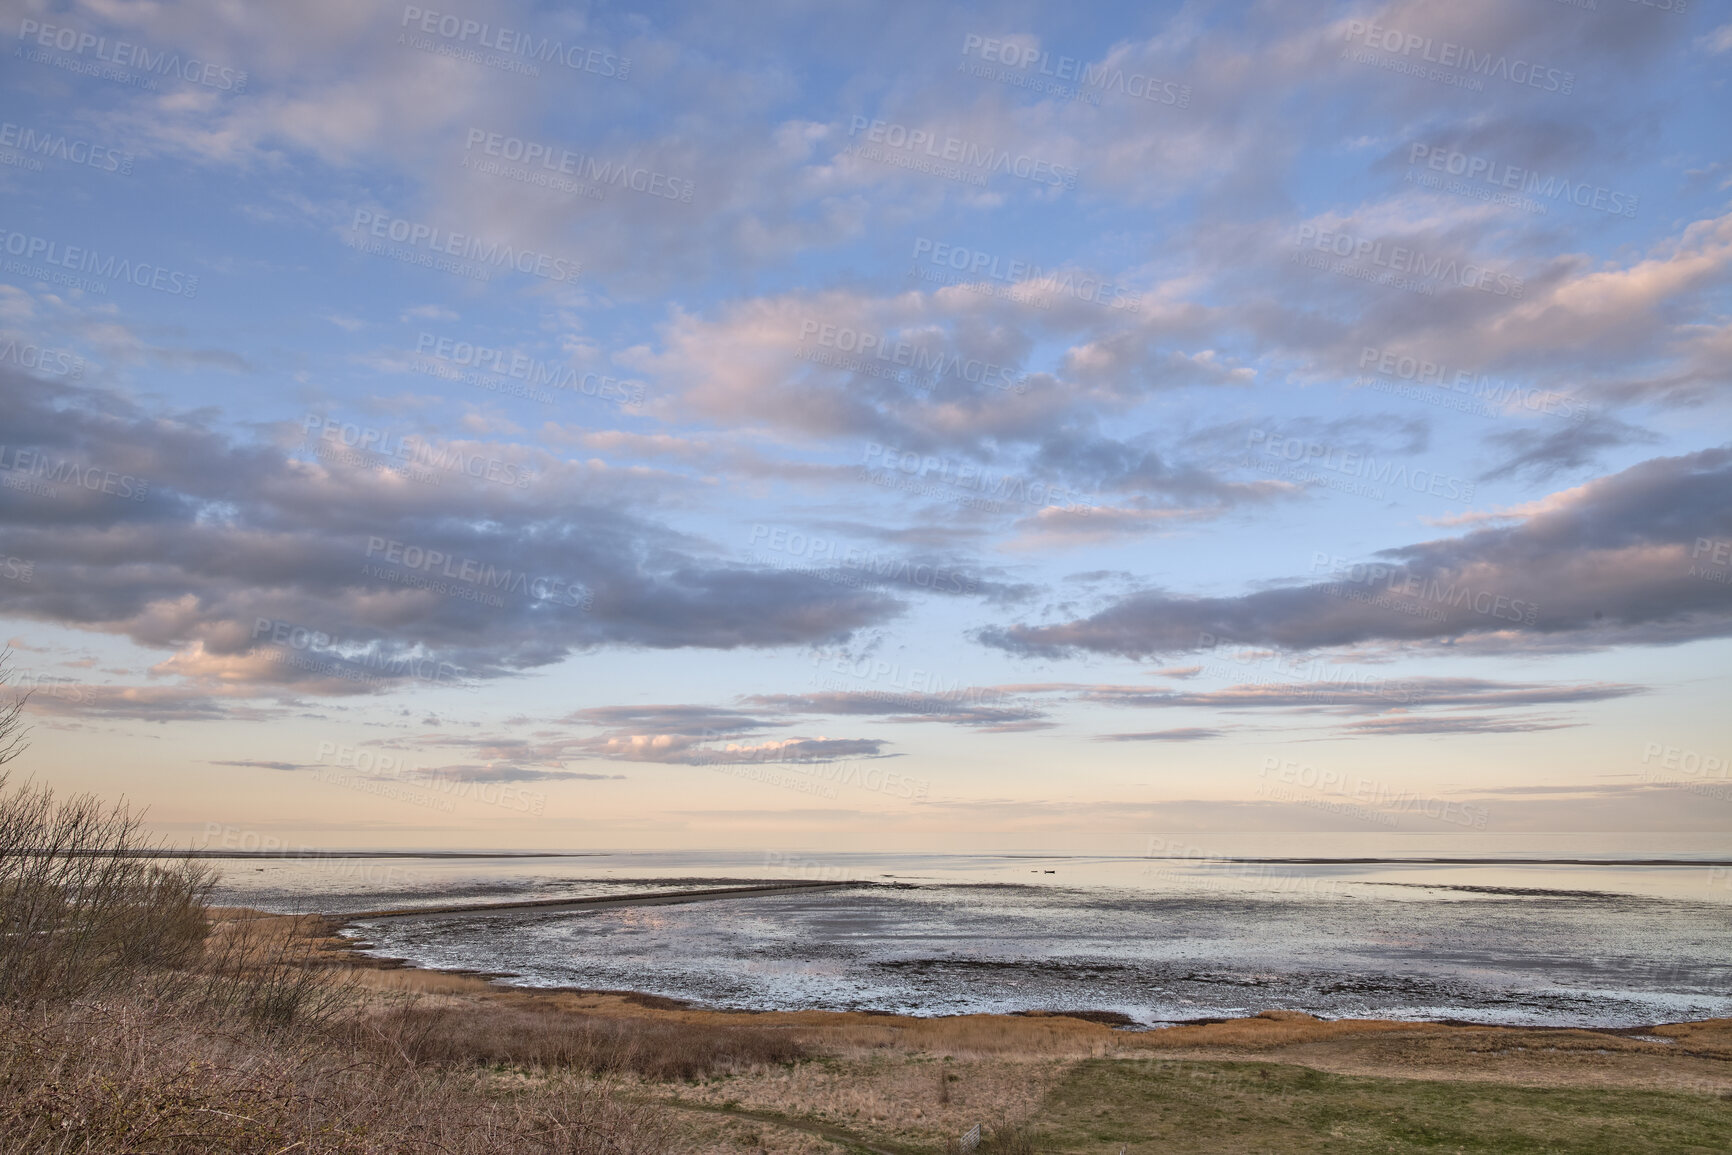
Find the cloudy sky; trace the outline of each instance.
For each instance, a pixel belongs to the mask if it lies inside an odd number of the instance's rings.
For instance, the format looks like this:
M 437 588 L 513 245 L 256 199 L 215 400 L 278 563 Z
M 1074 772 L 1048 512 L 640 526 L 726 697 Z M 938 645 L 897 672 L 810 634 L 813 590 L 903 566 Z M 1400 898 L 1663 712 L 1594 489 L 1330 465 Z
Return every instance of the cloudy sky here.
M 1698 839 L 1732 820 L 1726 672 L 1732 633 L 1731 27 L 1711 4 L 1520 0 L 1370 4 L 880 5 L 228 4 L 77 0 L 6 5 L 0 187 L 0 630 L 34 731 L 19 772 L 144 803 L 164 833 L 341 846 L 1139 849 L 1147 831 L 1465 834 L 1640 831 Z

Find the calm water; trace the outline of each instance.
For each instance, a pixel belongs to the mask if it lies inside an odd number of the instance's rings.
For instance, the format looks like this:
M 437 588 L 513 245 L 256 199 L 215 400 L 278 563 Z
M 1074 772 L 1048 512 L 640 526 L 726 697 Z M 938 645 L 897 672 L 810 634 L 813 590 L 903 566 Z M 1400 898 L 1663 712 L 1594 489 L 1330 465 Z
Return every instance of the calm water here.
M 863 1009 L 925 1014 L 1052 1009 L 1111 1010 L 1147 1025 L 1284 1008 L 1324 1015 L 1568 1025 L 1632 1025 L 1732 1015 L 1732 870 L 1701 863 L 1732 858 L 1710 842 L 1658 851 L 1635 836 L 1525 840 L 1519 853 L 1491 838 L 1328 843 L 1257 836 L 1259 857 L 1372 857 L 1382 861 L 1292 863 L 1131 858 L 713 853 L 625 853 L 580 857 L 430 859 L 410 857 L 224 862 L 226 900 L 268 909 L 340 912 L 423 904 L 636 893 L 790 878 L 862 880 L 860 887 L 681 905 L 557 913 L 512 912 L 363 921 L 354 930 L 380 953 L 423 965 L 509 973 L 517 984 L 639 990 L 725 1007 Z M 1459 865 L 1415 862 L 1429 856 L 1522 858 L 1517 864 Z M 1611 865 L 1564 865 L 1532 861 L 1549 857 L 1616 859 Z M 1651 857 L 1692 860 L 1693 865 L 1632 865 Z M 1254 849 L 1249 841 L 1210 852 L 1228 854 Z

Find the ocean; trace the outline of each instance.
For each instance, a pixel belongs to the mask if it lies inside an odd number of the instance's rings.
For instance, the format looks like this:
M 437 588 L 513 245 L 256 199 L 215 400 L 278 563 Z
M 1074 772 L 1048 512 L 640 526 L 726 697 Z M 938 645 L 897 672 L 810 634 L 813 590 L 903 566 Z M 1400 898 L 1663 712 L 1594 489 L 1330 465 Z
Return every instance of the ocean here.
M 1630 1027 L 1732 1014 L 1732 857 L 1702 838 L 1686 850 L 1655 851 L 1652 836 L 1525 836 L 1516 852 L 1507 838 L 1359 838 L 1261 835 L 1214 841 L 1211 860 L 1194 857 L 1178 835 L 1153 840 L 1170 857 L 1031 854 L 841 854 L 794 851 L 616 852 L 577 856 L 373 856 L 224 860 L 221 901 L 269 910 L 342 913 L 408 906 L 631 894 L 781 880 L 851 881 L 852 886 L 684 904 L 557 912 L 524 910 L 359 920 L 348 932 L 375 953 L 426 967 L 487 971 L 521 986 L 643 991 L 720 1008 L 857 1010 L 919 1015 L 1061 1010 L 1112 1011 L 1140 1028 L 1286 1008 L 1323 1016 L 1540 1025 Z

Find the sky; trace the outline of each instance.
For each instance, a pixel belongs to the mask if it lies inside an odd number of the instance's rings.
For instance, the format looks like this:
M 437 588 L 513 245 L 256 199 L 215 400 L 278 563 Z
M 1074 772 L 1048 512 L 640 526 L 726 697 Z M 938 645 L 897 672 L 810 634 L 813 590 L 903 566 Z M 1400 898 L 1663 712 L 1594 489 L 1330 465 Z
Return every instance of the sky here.
M 1015 849 L 1144 851 L 1162 837 L 1409 835 L 1448 839 L 1640 833 L 1658 847 L 1732 830 L 1726 664 L 1732 652 L 1731 22 L 1713 5 L 1671 0 L 1469 0 L 1421 3 L 543 5 L 78 1 L 3 5 L 0 140 L 0 630 L 32 732 L 13 774 L 134 802 L 171 842 L 234 847 Z

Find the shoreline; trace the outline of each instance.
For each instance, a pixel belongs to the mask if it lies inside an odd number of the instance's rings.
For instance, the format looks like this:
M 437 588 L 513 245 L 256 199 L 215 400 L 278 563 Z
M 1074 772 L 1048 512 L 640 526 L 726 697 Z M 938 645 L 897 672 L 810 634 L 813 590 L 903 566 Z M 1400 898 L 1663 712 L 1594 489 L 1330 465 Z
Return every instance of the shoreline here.
M 821 1016 L 868 1024 L 889 1019 L 931 1023 L 1062 1019 L 1102 1028 L 1119 1037 L 1149 1036 L 1177 1030 L 1206 1028 L 1271 1021 L 1306 1021 L 1319 1024 L 1512 1032 L 1581 1032 L 1633 1039 L 1653 1038 L 1662 1028 L 1732 1027 L 1732 1017 L 1677 1020 L 1620 1026 L 1486 1022 L 1456 1018 L 1416 1019 L 1342 1016 L 1333 1018 L 1308 1011 L 1272 1007 L 1240 1016 L 1207 1016 L 1142 1023 L 1119 1011 L 1085 1008 L 1035 1008 L 1013 1011 L 972 1011 L 923 1014 L 887 1010 L 822 1008 L 766 1009 L 709 1004 L 698 1000 L 631 989 L 533 985 L 511 981 L 522 977 L 514 972 L 493 972 L 469 968 L 428 966 L 403 957 L 363 953 L 377 948 L 363 939 L 342 936 L 344 930 L 365 931 L 352 925 L 353 915 L 300 914 L 286 915 L 248 910 L 255 917 L 317 919 L 328 949 L 344 956 L 346 964 L 361 970 L 428 976 L 435 981 L 448 978 L 465 985 L 476 984 L 476 994 L 489 992 L 533 998 L 548 996 L 612 999 L 651 1010 L 745 1019 Z M 597 900 L 625 905 L 656 905 L 639 900 Z
M 518 985 L 507 975 L 420 966 L 407 960 L 361 954 L 364 945 L 340 937 L 329 943 L 336 955 L 367 973 L 366 986 L 399 997 L 424 997 L 480 1015 L 530 1013 L 611 1021 L 628 1030 L 739 1029 L 787 1033 L 816 1053 L 849 1062 L 891 1060 L 894 1065 L 958 1062 L 1003 1071 L 1056 1069 L 1100 1060 L 1177 1071 L 1246 1063 L 1308 1069 L 1338 1076 L 1534 1087 L 1669 1090 L 1732 1099 L 1732 1017 L 1611 1027 L 1357 1018 L 1328 1019 L 1297 1010 L 1268 1009 L 1232 1018 L 1209 1018 L 1128 1029 L 1114 1022 L 1119 1013 L 1064 1009 L 924 1015 L 864 1010 L 764 1010 L 718 1007 L 643 991 Z
M 398 1017 L 445 1040 L 451 1057 L 487 1063 L 516 1090 L 537 1059 L 538 1040 L 613 1040 L 614 1054 L 646 1057 L 610 1076 L 627 1099 L 666 1110 L 686 1138 L 679 1149 L 715 1155 L 744 1150 L 771 1155 L 834 1155 L 862 1149 L 897 1155 L 945 1149 L 978 1123 L 1000 1135 L 1036 1134 L 1036 1150 L 1096 1152 L 1103 1120 L 1117 1119 L 1110 1151 L 1129 1141 L 1140 1151 L 1316 1150 L 1320 1124 L 1353 1116 L 1382 1126 L 1390 1142 L 1357 1150 L 1434 1150 L 1436 1142 L 1414 1146 L 1411 1120 L 1443 1121 L 1484 1150 L 1513 1149 L 1487 1144 L 1515 1132 L 1535 1142 L 1518 1149 L 1603 1150 L 1606 1127 L 1620 1124 L 1645 1141 L 1620 1143 L 1618 1150 L 1710 1150 L 1732 1120 L 1732 1018 L 1612 1027 L 1528 1026 L 1434 1021 L 1327 1019 L 1287 1009 L 1128 1031 L 1104 1014 L 1075 1009 L 920 1016 L 859 1010 L 748 1010 L 713 1007 L 641 991 L 518 986 L 510 976 L 421 966 L 407 960 L 361 953 L 365 944 L 337 935 L 342 917 L 281 916 L 320 945 L 311 965 L 340 969 L 365 1016 Z M 1197 1146 L 1195 1120 L 1219 1120 L 1222 1142 Z M 714 1054 L 703 1070 L 676 1074 L 658 1064 L 694 1062 Z M 1545 1149 L 1561 1130 L 1581 1141 Z

